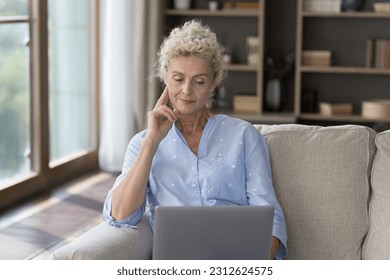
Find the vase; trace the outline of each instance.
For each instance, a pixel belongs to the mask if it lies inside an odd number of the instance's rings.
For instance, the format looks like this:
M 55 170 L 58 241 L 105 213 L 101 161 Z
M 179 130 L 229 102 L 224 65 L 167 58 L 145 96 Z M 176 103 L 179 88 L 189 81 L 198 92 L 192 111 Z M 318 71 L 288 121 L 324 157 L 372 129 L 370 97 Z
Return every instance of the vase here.
M 360 10 L 363 6 L 364 2 L 364 0 L 342 0 L 342 10 L 345 11 L 356 11 Z
M 281 81 L 278 79 L 270 79 L 267 83 L 266 90 L 266 94 L 265 98 L 266 106 L 269 110 L 276 111 L 280 109 L 281 101 Z
M 209 10 L 212 11 L 217 11 L 218 9 L 218 1 L 209 1 L 208 6 L 209 6 Z
M 174 8 L 176 9 L 183 10 L 190 9 L 191 5 L 191 0 L 174 0 Z

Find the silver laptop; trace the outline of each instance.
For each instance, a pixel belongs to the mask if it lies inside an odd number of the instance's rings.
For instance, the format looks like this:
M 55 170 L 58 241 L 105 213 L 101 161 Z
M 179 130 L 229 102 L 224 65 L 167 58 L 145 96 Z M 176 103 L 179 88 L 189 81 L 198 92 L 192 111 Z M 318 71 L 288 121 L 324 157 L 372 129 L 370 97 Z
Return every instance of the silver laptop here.
M 268 259 L 270 250 L 274 212 L 274 208 L 270 206 L 187 206 L 183 207 L 167 206 L 163 207 L 161 206 L 155 209 L 153 252 L 153 259 L 158 260 L 206 260 L 217 259 L 222 260 L 233 259 L 238 260 L 247 259 Z

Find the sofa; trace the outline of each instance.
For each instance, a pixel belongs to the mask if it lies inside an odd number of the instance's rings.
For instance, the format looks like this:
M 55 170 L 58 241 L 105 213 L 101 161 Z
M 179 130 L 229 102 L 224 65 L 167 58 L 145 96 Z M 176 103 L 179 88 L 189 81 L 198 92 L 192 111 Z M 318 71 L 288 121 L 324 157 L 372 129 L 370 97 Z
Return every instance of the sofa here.
M 275 192 L 284 211 L 288 232 L 288 259 L 310 260 L 345 259 L 351 260 L 360 259 L 390 259 L 390 130 L 377 133 L 369 127 L 354 125 L 331 126 L 327 127 L 291 124 L 281 125 L 255 125 L 259 132 L 265 136 L 269 144 Z M 148 224 L 148 213 L 139 222 L 137 229 L 119 228 L 110 227 L 104 221 L 68 244 L 54 251 L 51 259 L 150 259 L 152 250 L 152 233 Z

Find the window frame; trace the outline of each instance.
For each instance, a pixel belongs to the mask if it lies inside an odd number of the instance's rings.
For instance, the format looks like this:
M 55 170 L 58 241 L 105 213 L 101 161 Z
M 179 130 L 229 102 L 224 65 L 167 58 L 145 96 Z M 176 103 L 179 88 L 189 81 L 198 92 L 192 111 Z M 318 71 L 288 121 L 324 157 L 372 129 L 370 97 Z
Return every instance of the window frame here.
M 53 189 L 57 186 L 84 174 L 98 170 L 99 124 L 99 58 L 99 0 L 90 0 L 91 10 L 91 34 L 90 67 L 91 71 L 90 86 L 93 103 L 91 113 L 94 121 L 90 132 L 94 149 L 82 151 L 63 160 L 50 163 L 49 104 L 48 53 L 48 0 L 29 0 L 29 16 L 3 17 L 1 23 L 16 22 L 28 22 L 30 30 L 30 111 L 31 167 L 32 171 L 26 176 L 21 177 L 7 184 L 0 186 L 0 209 L 6 208 L 36 194 Z

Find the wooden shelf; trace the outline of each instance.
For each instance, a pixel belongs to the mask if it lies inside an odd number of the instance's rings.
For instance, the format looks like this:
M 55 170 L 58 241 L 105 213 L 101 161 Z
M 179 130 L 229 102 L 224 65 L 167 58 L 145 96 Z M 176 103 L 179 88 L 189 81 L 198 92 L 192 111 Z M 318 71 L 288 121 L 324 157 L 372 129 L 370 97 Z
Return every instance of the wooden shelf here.
M 390 69 L 373 68 L 365 67 L 343 67 L 339 66 L 325 67 L 302 66 L 301 66 L 300 67 L 301 72 L 306 73 L 324 73 L 345 74 L 366 74 L 379 75 L 390 75 Z
M 254 123 L 268 123 L 277 124 L 277 123 L 281 124 L 294 123 L 296 122 L 296 118 L 293 113 L 283 113 L 285 112 L 275 113 L 264 112 L 261 114 L 251 114 L 245 113 L 233 112 L 231 115 L 248 121 Z
M 167 9 L 165 12 L 166 15 L 173 16 L 189 16 L 194 17 L 192 16 L 217 17 L 256 17 L 260 14 L 258 9 L 231 9 L 212 11 L 205 9 L 195 9 L 183 10 Z
M 258 66 L 258 65 L 240 64 L 229 64 L 225 66 L 228 71 L 233 71 L 250 72 L 257 72 L 259 67 Z
M 390 122 L 390 119 L 376 119 L 366 118 L 360 115 L 338 115 L 328 116 L 317 114 L 300 114 L 298 118 L 306 120 L 327 121 L 334 121 L 360 123 L 384 122 Z
M 388 18 L 390 19 L 390 13 L 367 12 L 344 12 L 336 13 L 316 12 L 307 12 L 303 11 L 302 14 L 303 17 L 327 18 L 355 18 L 363 19 L 365 18 L 370 19 L 381 18 L 379 19 Z
M 233 110 L 226 110 L 216 109 L 214 113 L 219 114 L 224 114 L 237 118 L 243 119 L 248 121 L 252 123 L 259 123 L 257 124 L 264 123 L 294 123 L 296 122 L 296 118 L 292 112 L 291 113 L 287 112 L 264 112 L 260 114 L 256 113 L 237 112 Z

